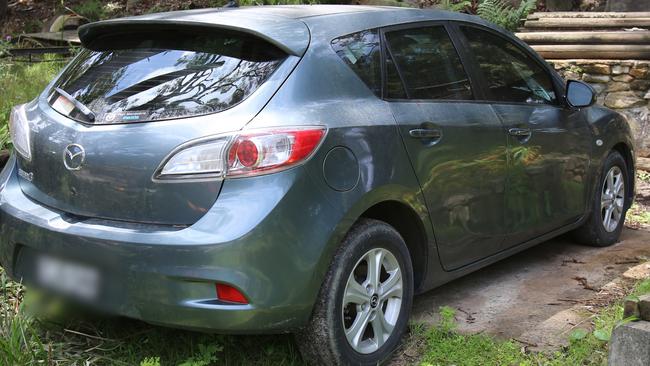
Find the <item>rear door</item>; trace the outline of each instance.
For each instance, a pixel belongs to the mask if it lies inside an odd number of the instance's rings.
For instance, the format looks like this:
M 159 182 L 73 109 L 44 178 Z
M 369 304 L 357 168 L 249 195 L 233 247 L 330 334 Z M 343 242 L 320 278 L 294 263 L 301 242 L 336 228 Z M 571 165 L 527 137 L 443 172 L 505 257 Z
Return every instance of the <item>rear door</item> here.
M 508 132 L 508 168 L 506 198 L 506 222 L 509 235 L 505 247 L 512 246 L 533 238 L 575 221 L 584 213 L 587 196 L 587 174 L 591 144 L 591 134 L 583 112 L 566 106 L 561 100 L 563 86 L 553 76 L 549 67 L 520 45 L 495 31 L 472 25 L 460 25 L 459 29 L 479 71 L 486 90 L 486 98 L 491 104 Z
M 442 264 L 448 270 L 455 269 L 495 253 L 500 249 L 504 232 L 504 199 L 506 167 L 506 138 L 502 125 L 489 104 L 475 101 L 481 94 L 479 89 L 473 84 L 443 23 L 420 24 L 384 29 L 385 61 L 385 77 L 384 98 L 388 100 L 422 189 L 430 215 Z

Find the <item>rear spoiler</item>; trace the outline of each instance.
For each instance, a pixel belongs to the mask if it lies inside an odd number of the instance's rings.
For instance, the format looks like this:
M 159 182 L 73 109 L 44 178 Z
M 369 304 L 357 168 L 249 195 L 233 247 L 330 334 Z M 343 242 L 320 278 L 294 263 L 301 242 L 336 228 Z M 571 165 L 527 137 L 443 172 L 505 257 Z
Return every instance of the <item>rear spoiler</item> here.
M 297 19 L 240 11 L 236 9 L 199 9 L 195 10 L 153 14 L 142 16 L 122 18 L 97 22 L 84 25 L 79 28 L 79 37 L 82 43 L 86 47 L 99 37 L 110 34 L 119 34 L 154 30 L 193 29 L 212 30 L 224 29 L 248 34 L 264 40 L 276 46 L 288 54 L 300 57 L 305 53 L 310 41 L 309 31 L 305 23 Z

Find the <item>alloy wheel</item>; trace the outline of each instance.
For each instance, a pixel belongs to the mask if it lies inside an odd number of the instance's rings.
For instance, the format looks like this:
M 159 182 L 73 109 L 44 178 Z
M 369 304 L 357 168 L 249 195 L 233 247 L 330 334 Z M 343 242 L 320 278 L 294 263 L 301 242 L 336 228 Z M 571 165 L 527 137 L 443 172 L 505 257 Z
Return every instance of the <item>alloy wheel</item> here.
M 623 211 L 625 199 L 625 185 L 623 173 L 618 166 L 613 166 L 608 172 L 605 177 L 601 194 L 601 217 L 604 229 L 608 232 L 612 232 L 616 230 L 623 215 Z
M 399 317 L 402 303 L 403 291 L 403 284 L 402 271 L 396 258 L 390 251 L 382 248 L 377 248 L 369 251 L 356 263 L 353 270 L 348 279 L 343 298 L 343 326 L 348 343 L 356 352 L 367 354 L 377 351 L 390 337 Z

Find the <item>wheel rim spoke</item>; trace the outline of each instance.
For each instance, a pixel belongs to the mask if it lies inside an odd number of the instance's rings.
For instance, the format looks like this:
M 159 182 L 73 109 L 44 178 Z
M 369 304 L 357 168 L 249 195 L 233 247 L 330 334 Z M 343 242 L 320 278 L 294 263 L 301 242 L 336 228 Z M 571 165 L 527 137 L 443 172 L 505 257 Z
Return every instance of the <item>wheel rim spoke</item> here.
M 604 229 L 608 232 L 613 232 L 618 228 L 623 216 L 625 198 L 625 184 L 623 172 L 621 170 L 618 166 L 613 166 L 607 173 L 604 180 L 601 195 L 601 216 Z
M 368 271 L 368 276 L 367 280 L 371 286 L 373 290 L 379 288 L 381 271 L 384 254 L 383 250 L 379 250 L 371 251 L 367 257 Z
M 348 283 L 345 291 L 344 300 L 344 305 L 351 303 L 360 305 L 366 303 L 368 300 L 368 295 L 366 289 L 353 278 Z
M 393 297 L 400 297 L 401 299 L 402 293 L 402 282 L 401 273 L 398 267 L 397 269 L 393 271 L 390 276 L 385 282 L 381 284 L 380 289 L 381 299 L 387 299 Z
M 369 322 L 370 315 L 370 311 L 364 311 L 359 313 L 351 327 L 346 331 L 346 336 L 351 345 L 357 349 L 360 345 L 361 339 L 364 333 Z
M 374 319 L 372 321 L 372 325 L 375 338 L 375 342 L 377 347 L 381 347 L 385 342 L 387 338 L 391 333 L 394 327 L 386 321 L 383 313 L 380 309 L 376 314 Z
M 619 195 L 619 194 L 623 188 L 623 181 L 621 175 L 617 175 L 616 180 L 616 182 L 614 186 L 613 192 L 615 195 Z
M 608 192 L 609 190 L 610 192 L 614 185 L 614 171 L 612 170 L 610 170 L 607 175 L 607 184 Z
M 608 230 L 609 230 L 611 223 L 612 213 L 613 209 L 610 205 L 606 210 L 605 215 L 604 227 Z

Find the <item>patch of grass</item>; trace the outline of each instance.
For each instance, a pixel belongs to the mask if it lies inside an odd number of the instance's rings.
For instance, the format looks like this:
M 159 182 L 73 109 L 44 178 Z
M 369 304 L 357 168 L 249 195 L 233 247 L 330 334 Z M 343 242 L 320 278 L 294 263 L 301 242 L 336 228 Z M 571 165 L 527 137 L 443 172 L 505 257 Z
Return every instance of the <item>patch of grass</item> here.
M 629 224 L 636 225 L 644 225 L 642 226 L 650 225 L 650 211 L 646 210 L 646 209 L 635 202 L 628 211 L 626 216 L 626 220 Z
M 637 179 L 645 183 L 650 183 L 650 172 L 645 171 L 641 170 L 638 170 L 637 173 Z
M 58 61 L 53 57 L 45 57 L 45 62 L 37 63 L 26 63 L 6 61 L 0 61 L 0 91 L 0 149 L 8 148 L 9 144 L 9 137 L 7 125 L 11 108 L 16 105 L 28 102 L 38 96 L 66 63 L 63 61 Z
M 441 320 L 438 326 L 431 329 L 422 336 L 426 338 L 427 344 L 426 350 L 421 362 L 421 366 L 448 365 L 464 365 L 468 366 L 493 365 L 548 365 L 552 366 L 575 365 L 607 365 L 607 343 L 615 326 L 627 320 L 623 320 L 622 298 L 618 303 L 603 309 L 593 316 L 593 331 L 576 330 L 569 335 L 569 346 L 555 352 L 546 353 L 536 352 L 527 352 L 520 343 L 513 340 L 500 341 L 483 334 L 463 335 L 455 332 L 455 310 L 447 307 L 441 308 L 440 313 Z M 631 296 L 640 296 L 650 293 L 650 278 L 637 284 Z

